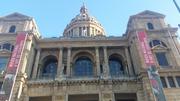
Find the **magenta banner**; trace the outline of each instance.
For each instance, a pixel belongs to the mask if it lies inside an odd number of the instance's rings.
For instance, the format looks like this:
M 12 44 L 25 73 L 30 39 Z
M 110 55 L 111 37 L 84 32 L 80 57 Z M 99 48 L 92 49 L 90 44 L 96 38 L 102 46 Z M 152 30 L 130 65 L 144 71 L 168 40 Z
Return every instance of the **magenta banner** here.
M 0 101 L 11 101 L 9 100 L 11 97 L 11 93 L 12 95 L 13 88 L 16 78 L 20 63 L 21 58 L 25 43 L 27 36 L 27 34 L 25 33 L 18 33 L 16 38 L 16 42 L 15 47 L 12 53 L 7 69 L 3 83 L 3 85 L 2 89 L 0 93 Z
M 137 34 L 140 48 L 141 52 L 142 55 L 143 53 L 143 56 L 146 67 L 145 67 L 147 71 L 150 82 L 154 96 L 155 96 L 155 101 L 166 101 L 166 100 L 163 90 L 162 84 L 157 70 L 155 66 L 155 63 L 151 49 L 149 46 L 147 39 L 147 35 L 145 31 L 139 31 Z
M 151 47 L 150 49 L 148 42 L 147 44 L 147 36 L 145 32 L 144 31 L 140 31 L 139 33 L 138 31 L 138 36 L 139 42 L 143 55 L 145 62 L 146 65 L 148 66 L 155 65 L 154 59 L 151 51 Z

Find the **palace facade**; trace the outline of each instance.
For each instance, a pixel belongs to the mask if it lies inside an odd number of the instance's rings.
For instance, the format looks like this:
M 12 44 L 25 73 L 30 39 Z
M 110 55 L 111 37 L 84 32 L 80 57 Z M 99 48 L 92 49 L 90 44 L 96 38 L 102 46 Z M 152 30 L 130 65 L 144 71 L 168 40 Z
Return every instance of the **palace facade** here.
M 165 15 L 155 12 L 147 10 L 137 14 L 130 16 L 125 34 L 121 36 L 106 36 L 106 33 L 102 25 L 94 17 L 89 14 L 87 8 L 83 5 L 80 10 L 80 13 L 71 20 L 64 30 L 62 37 L 43 38 L 39 32 L 35 20 L 31 17 L 18 13 L 14 13 L 0 18 L 0 82 L 1 88 L 6 87 L 3 83 L 4 78 L 7 72 L 8 64 L 15 46 L 16 36 L 20 33 L 27 33 L 28 37 L 25 43 L 25 46 L 23 50 L 15 83 L 10 101 L 155 101 L 155 96 L 147 72 L 146 60 L 137 35 L 139 32 L 143 32 L 147 34 L 147 44 L 151 51 L 155 67 L 158 71 L 163 88 L 163 92 L 167 101 L 180 101 L 180 45 L 177 39 L 177 32 L 178 28 L 167 25 L 164 20 Z

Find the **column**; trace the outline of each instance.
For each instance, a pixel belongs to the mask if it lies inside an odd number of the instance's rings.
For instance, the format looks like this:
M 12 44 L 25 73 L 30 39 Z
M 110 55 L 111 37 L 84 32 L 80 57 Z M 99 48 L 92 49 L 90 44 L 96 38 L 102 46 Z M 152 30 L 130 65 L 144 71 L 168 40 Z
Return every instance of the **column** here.
M 96 64 L 97 76 L 100 76 L 100 66 L 99 53 L 99 47 L 95 47 L 96 57 Z
M 69 46 L 68 50 L 67 59 L 67 75 L 69 78 L 71 69 L 71 63 L 70 65 L 71 61 L 70 62 L 71 58 L 71 48 Z
M 40 54 L 41 48 L 40 50 L 38 47 L 36 56 L 35 60 L 35 64 L 34 65 L 32 78 L 35 79 L 37 75 L 38 66 L 39 62 Z
M 129 76 L 132 76 L 133 74 L 132 66 L 129 54 L 128 49 L 128 47 L 125 47 L 125 52 L 127 63 L 128 67 L 127 65 L 127 68 L 129 72 Z
M 179 88 L 179 86 L 175 76 L 173 76 L 173 80 L 175 84 L 176 87 Z
M 63 48 L 61 46 L 59 49 L 58 63 L 57 71 L 57 75 L 58 79 L 60 77 L 62 77 L 63 73 L 62 59 L 63 57 Z
M 166 85 L 167 83 L 167 88 L 171 88 L 168 81 L 167 77 L 163 77 L 165 78 Z
M 103 47 L 104 57 L 104 62 L 103 73 L 105 78 L 108 78 L 109 76 L 109 67 L 108 62 L 107 51 L 107 47 Z

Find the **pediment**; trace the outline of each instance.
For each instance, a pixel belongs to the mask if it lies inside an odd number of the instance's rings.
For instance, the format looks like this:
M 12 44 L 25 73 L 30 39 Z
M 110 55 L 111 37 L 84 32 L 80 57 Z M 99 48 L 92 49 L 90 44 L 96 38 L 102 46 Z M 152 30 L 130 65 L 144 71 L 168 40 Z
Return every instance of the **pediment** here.
M 165 16 L 165 15 L 152 11 L 146 10 L 142 12 L 135 15 L 133 16 L 136 17 L 157 17 L 164 18 Z
M 20 19 L 25 20 L 32 19 L 32 17 L 27 16 L 23 14 L 15 12 L 15 13 L 10 14 L 1 18 L 1 19 L 10 20 L 22 20 Z
M 168 48 L 161 45 L 157 45 L 157 46 L 152 47 L 152 49 L 159 50 L 164 50 L 168 49 Z

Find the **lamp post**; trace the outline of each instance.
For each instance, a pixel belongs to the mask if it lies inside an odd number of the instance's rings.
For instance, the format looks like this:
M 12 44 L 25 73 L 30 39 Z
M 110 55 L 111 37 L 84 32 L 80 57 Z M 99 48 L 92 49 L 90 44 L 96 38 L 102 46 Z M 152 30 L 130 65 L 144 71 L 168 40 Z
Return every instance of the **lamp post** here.
M 174 3 L 176 7 L 180 14 L 180 8 L 177 3 L 176 0 L 173 0 Z M 180 24 L 178 24 L 178 25 L 180 29 Z

